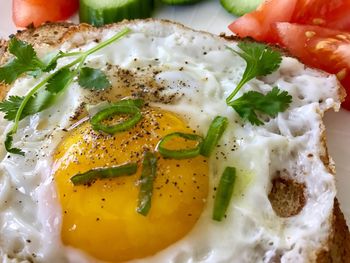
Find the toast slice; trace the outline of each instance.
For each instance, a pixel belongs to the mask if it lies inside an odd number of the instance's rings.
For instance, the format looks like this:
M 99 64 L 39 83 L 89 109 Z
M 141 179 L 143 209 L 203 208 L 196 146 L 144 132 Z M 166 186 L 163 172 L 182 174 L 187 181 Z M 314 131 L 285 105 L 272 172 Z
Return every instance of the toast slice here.
M 67 23 L 51 23 L 45 24 L 37 28 L 30 28 L 16 34 L 16 37 L 29 43 L 33 44 L 35 48 L 39 49 L 44 46 L 46 50 L 54 50 L 64 42 L 74 37 L 76 33 L 83 34 L 87 39 L 89 32 L 94 32 L 94 36 L 104 30 L 119 28 L 123 26 L 130 26 L 142 23 L 154 23 L 161 26 L 168 27 L 175 27 L 187 32 L 191 31 L 195 34 L 205 34 L 209 37 L 217 38 L 211 34 L 195 31 L 169 21 L 148 20 L 125 21 L 121 23 L 107 26 L 98 29 L 85 24 L 76 25 Z M 339 207 L 338 201 L 334 199 L 332 212 L 328 214 L 330 228 L 329 229 L 327 238 L 317 246 L 317 251 L 313 251 L 313 256 L 309 256 L 309 262 L 329 263 L 334 262 L 350 262 L 350 234 L 343 215 Z M 269 192 L 269 198 L 272 207 L 277 215 L 283 218 L 290 218 L 299 214 L 308 201 L 308 197 L 305 190 L 306 184 L 294 179 L 286 172 L 281 171 L 273 175 L 271 182 L 271 188 Z M 326 141 L 322 121 L 320 131 L 321 131 L 319 143 L 324 152 L 319 156 L 329 173 L 335 175 L 334 165 L 327 152 Z M 3 39 L 0 43 L 0 64 L 5 63 L 8 59 L 9 55 L 7 52 L 7 41 Z M 3 100 L 11 86 L 2 84 L 0 88 L 0 96 Z M 344 96 L 343 88 L 337 87 L 338 93 L 338 103 L 342 100 Z M 273 258 L 271 262 L 284 262 L 283 255 Z M 337 106 L 332 105 L 323 109 L 326 109 Z M 222 37 L 223 41 L 228 41 L 226 37 Z M 325 76 L 325 73 L 320 72 L 320 76 Z M 323 111 L 318 113 L 323 117 Z M 233 39 L 232 42 L 238 39 Z

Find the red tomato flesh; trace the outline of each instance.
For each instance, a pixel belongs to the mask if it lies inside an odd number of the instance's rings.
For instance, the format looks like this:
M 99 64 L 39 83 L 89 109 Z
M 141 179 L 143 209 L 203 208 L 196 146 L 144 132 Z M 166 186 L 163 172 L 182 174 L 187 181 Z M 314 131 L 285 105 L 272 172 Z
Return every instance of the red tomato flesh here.
M 319 68 L 333 74 L 337 74 L 338 78 L 347 91 L 350 95 L 350 32 L 346 32 L 314 26 L 294 24 L 282 22 L 283 23 L 276 23 L 274 27 L 275 36 L 278 36 L 278 41 L 287 48 L 289 52 L 300 59 L 304 63 L 310 66 Z M 350 96 L 348 96 L 343 104 L 345 108 L 350 109 Z
M 33 23 L 35 27 L 47 21 L 55 21 L 64 20 L 68 18 L 72 15 L 78 10 L 79 4 L 79 0 L 13 0 L 13 20 L 17 27 L 25 27 Z
M 350 0 L 265 0 L 258 9 L 239 18 L 229 25 L 230 30 L 237 34 L 238 36 L 243 37 L 249 36 L 260 41 L 275 42 L 275 37 L 272 29 L 272 25 L 277 22 L 287 22 L 305 24 L 326 26 L 335 29 L 350 31 Z
M 292 23 L 296 23 L 314 25 L 341 30 L 346 30 L 350 31 L 350 1 L 348 0 L 299 0 L 296 7 L 291 20 Z
M 229 25 L 229 29 L 241 37 L 252 37 L 258 41 L 262 41 L 275 42 L 275 38 L 273 34 L 271 34 L 272 29 L 271 27 L 275 22 L 282 21 L 289 21 L 292 17 L 294 9 L 297 3 L 297 0 L 267 0 L 254 11 L 243 16 L 239 18 Z

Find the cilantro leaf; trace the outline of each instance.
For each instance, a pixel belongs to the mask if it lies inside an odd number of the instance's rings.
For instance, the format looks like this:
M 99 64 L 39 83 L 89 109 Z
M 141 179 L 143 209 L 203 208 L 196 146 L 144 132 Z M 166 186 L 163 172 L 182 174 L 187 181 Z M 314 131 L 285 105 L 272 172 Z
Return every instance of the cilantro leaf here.
M 75 75 L 75 73 L 71 71 L 67 68 L 61 68 L 60 70 L 56 71 L 52 77 L 48 80 L 48 83 L 45 89 L 51 93 L 56 94 L 60 92 L 66 88 L 71 82 L 73 79 Z
M 26 61 L 30 61 L 36 58 L 37 58 L 36 53 L 32 45 L 18 39 L 14 37 L 13 39 L 12 37 L 9 43 L 9 52 L 19 59 L 20 60 Z
M 101 70 L 88 67 L 84 67 L 82 68 L 81 68 L 78 80 L 79 85 L 83 87 L 84 88 L 94 90 L 100 90 L 108 88 L 112 85 L 111 84 L 108 79 L 106 75 Z
M 46 55 L 43 59 L 43 63 L 45 64 L 45 68 L 43 68 L 43 70 L 44 72 L 48 72 L 56 68 L 58 59 L 59 59 L 65 55 L 65 53 L 61 51 L 57 52 L 52 52 Z
M 64 56 L 66 54 L 61 51 L 57 52 L 59 53 L 53 52 L 52 52 L 48 54 L 43 58 L 42 62 L 44 63 L 43 67 L 39 68 L 35 69 L 37 70 L 27 72 L 27 74 L 34 77 L 35 78 L 39 76 L 44 72 L 48 72 L 55 69 L 57 65 L 57 60 Z
M 244 52 L 236 52 L 240 56 L 249 64 L 250 70 L 246 72 L 246 77 L 249 73 L 250 77 L 254 73 L 255 76 L 264 76 L 269 74 L 273 72 L 278 69 L 282 59 L 280 52 L 274 50 L 270 47 L 264 44 L 253 42 L 239 42 L 238 47 Z
M 27 116 L 35 114 L 44 110 L 45 109 L 50 107 L 54 102 L 57 96 L 57 94 L 64 90 L 72 80 L 74 76 L 73 72 L 66 68 L 63 68 L 54 73 L 54 74 L 48 81 L 46 90 L 43 90 L 34 94 L 28 101 L 23 110 L 20 119 L 21 120 Z M 5 119 L 12 121 L 15 119 L 17 112 L 25 97 L 15 96 L 11 96 L 6 100 L 0 102 L 0 111 L 5 112 Z
M 261 125 L 264 123 L 257 117 L 257 112 L 263 113 L 268 115 L 274 117 L 280 112 L 285 111 L 289 106 L 292 100 L 292 96 L 289 95 L 287 91 L 282 91 L 275 86 L 272 90 L 265 95 L 261 93 L 254 91 L 250 91 L 244 94 L 239 98 L 229 103 L 228 105 L 233 107 L 234 110 L 239 114 L 241 118 L 250 122 L 254 125 Z
M 279 68 L 282 58 L 280 52 L 279 52 L 264 44 L 260 43 L 243 41 L 238 44 L 238 46 L 242 51 L 236 51 L 228 47 L 227 48 L 233 52 L 237 54 L 245 60 L 247 65 L 241 80 L 234 91 L 227 97 L 226 102 L 229 103 L 243 86 L 245 84 L 252 79 L 259 76 L 264 76 L 270 74 Z
M 289 92 L 285 91 L 282 91 L 276 87 L 274 87 L 271 91 L 266 94 L 262 100 L 258 103 L 257 104 L 256 108 L 260 111 L 272 117 L 273 117 L 277 116 L 278 112 L 284 112 L 289 106 L 292 101 L 292 96 L 287 93 Z
M 15 96 L 10 96 L 8 99 L 1 102 L 0 103 L 0 111 L 4 112 L 5 114 L 4 118 L 8 120 L 14 120 L 18 109 L 20 106 L 24 98 L 25 97 Z
M 23 111 L 21 115 L 21 119 L 27 116 L 35 114 L 44 110 L 52 106 L 56 100 L 59 96 L 58 95 L 70 84 L 76 74 L 67 68 L 62 68 L 57 71 L 53 73 L 47 82 L 46 89 L 37 92 L 30 98 L 28 102 L 25 106 Z
M 55 99 L 55 95 L 45 90 L 37 93 L 31 97 L 25 106 L 22 112 L 20 119 L 21 120 L 26 117 L 35 114 L 44 110 L 52 105 Z M 16 120 L 15 119 L 17 112 L 25 97 L 15 96 L 10 96 L 7 100 L 0 102 L 0 111 L 4 112 L 5 114 L 4 118 L 10 121 Z
M 27 116 L 33 115 L 42 111 L 52 106 L 57 98 L 57 96 L 45 90 L 43 90 L 35 94 L 30 98 L 23 111 L 20 119 L 22 119 Z
M 3 67 L 0 67 L 0 82 L 4 82 L 10 84 L 15 80 L 22 74 L 26 72 L 34 71 L 45 68 L 45 64 L 38 58 L 34 50 L 33 46 L 16 38 L 12 38 L 9 43 L 9 52 L 16 57 L 10 59 Z
M 11 153 L 20 155 L 24 156 L 24 152 L 22 151 L 20 150 L 22 149 L 12 147 L 13 139 L 13 132 L 10 132 L 6 134 L 6 138 L 4 143 L 5 147 L 6 150 Z

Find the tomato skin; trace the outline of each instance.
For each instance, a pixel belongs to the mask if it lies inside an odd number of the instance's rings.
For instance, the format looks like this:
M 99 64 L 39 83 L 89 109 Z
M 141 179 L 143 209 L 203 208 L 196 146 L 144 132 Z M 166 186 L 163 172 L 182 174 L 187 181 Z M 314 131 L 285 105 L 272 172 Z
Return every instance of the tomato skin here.
M 350 31 L 350 1 L 348 0 L 299 0 L 295 8 L 292 19 L 291 18 L 290 22 L 303 24 L 316 25 L 334 29 Z
M 305 24 L 325 26 L 335 29 L 350 31 L 350 0 L 265 0 L 258 9 L 239 18 L 229 25 L 229 29 L 241 37 L 247 37 L 249 36 L 259 41 L 265 41 L 274 43 L 276 39 L 273 33 L 272 25 L 277 22 L 285 22 Z
M 273 29 L 274 32 L 278 38 L 279 43 L 285 47 L 292 54 L 298 58 L 307 65 L 321 69 L 333 74 L 337 74 L 340 81 L 349 95 L 350 93 L 350 32 L 347 32 L 314 26 L 287 23 L 283 22 L 281 23 L 276 23 Z M 348 96 L 342 106 L 350 110 L 350 96 Z
M 239 18 L 229 25 L 229 29 L 235 33 L 240 37 L 251 37 L 259 41 L 275 42 L 277 40 L 271 32 L 271 27 L 275 22 L 282 21 L 289 21 L 292 17 L 294 9 L 297 3 L 297 0 L 266 0 L 263 4 L 258 7 L 255 11 L 248 13 L 243 16 Z
M 12 8 L 13 12 L 12 14 L 14 23 L 19 27 L 25 27 L 33 23 L 35 27 L 47 21 L 55 21 L 64 20 L 68 18 L 72 15 L 78 10 L 79 4 L 79 0 L 13 0 L 12 4 Z

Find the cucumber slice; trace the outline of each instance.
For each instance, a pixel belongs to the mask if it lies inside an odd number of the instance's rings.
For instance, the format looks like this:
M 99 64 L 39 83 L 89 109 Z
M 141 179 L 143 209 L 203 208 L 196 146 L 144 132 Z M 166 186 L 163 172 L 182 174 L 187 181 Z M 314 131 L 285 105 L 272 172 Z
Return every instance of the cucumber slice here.
M 101 26 L 105 24 L 116 22 L 120 21 L 124 19 L 146 18 L 151 16 L 153 10 L 154 4 L 154 0 L 80 0 L 80 7 L 79 14 L 80 22 L 83 22 L 91 24 L 95 26 Z
M 241 16 L 254 10 L 259 6 L 259 4 L 263 2 L 263 0 L 220 0 L 222 6 L 229 12 L 237 16 Z
M 193 4 L 198 2 L 202 0 L 161 0 L 163 3 L 171 5 L 184 5 Z

